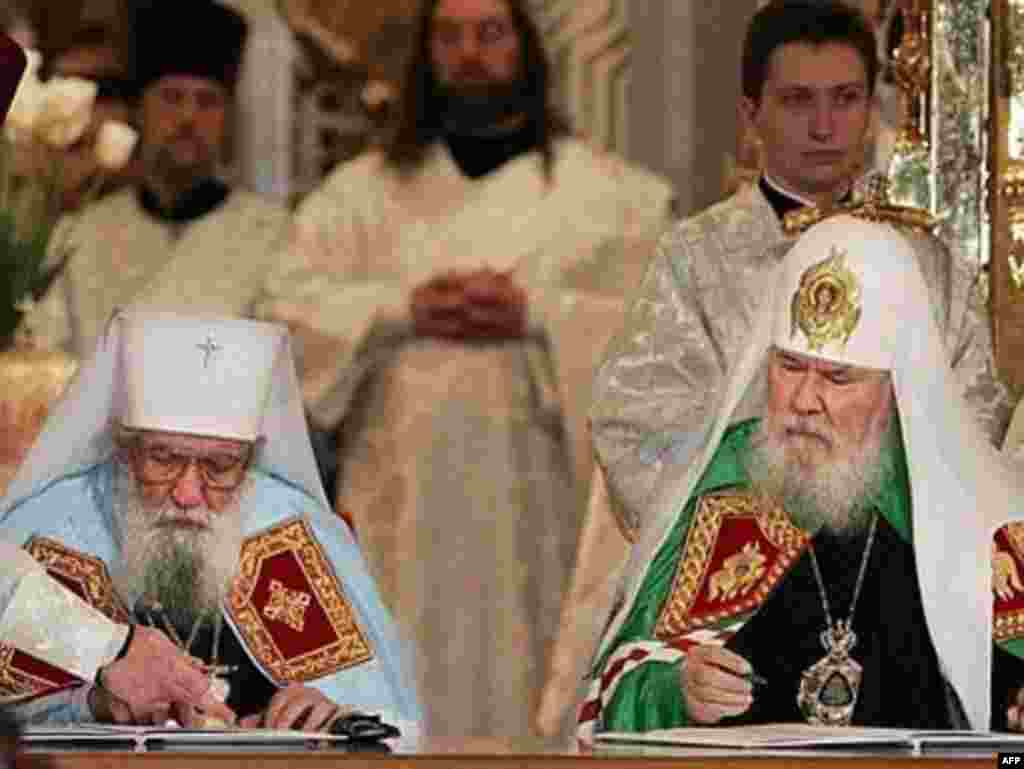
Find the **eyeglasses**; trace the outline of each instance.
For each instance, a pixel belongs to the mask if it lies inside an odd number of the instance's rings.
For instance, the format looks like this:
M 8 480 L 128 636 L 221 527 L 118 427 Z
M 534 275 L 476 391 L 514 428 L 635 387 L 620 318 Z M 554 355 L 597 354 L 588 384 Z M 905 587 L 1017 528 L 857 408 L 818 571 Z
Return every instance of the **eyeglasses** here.
M 197 465 L 202 482 L 206 487 L 221 491 L 230 491 L 236 489 L 243 481 L 252 454 L 251 450 L 240 456 L 227 453 L 192 454 L 175 451 L 162 447 L 149 447 L 137 446 L 134 450 L 136 476 L 141 482 L 151 484 L 175 484 L 182 478 L 193 462 Z

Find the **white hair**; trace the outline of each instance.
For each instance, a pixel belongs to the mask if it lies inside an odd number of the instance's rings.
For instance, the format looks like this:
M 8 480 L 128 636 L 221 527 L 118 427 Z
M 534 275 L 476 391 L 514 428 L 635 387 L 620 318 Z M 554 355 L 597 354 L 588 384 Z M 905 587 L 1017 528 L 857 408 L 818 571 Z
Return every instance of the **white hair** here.
M 839 458 L 828 460 L 821 459 L 823 446 L 841 446 L 840 438 L 822 418 L 789 415 L 774 426 L 765 419 L 752 438 L 745 465 L 754 492 L 781 504 L 796 524 L 812 535 L 824 526 L 838 535 L 852 536 L 862 531 L 870 520 L 871 504 L 887 477 L 881 457 L 894 441 L 890 427 L 895 414 L 893 409 L 885 420 L 876 420 L 860 445 L 852 447 Z
M 215 613 L 225 598 L 238 569 L 241 547 L 244 536 L 239 504 L 248 483 L 241 484 L 230 504 L 218 511 L 206 510 L 210 528 L 198 529 L 170 525 L 178 508 L 171 495 L 158 507 L 147 505 L 142 498 L 136 480 L 127 466 L 118 461 L 113 490 L 114 521 L 119 528 L 122 559 L 118 568 L 113 569 L 112 578 L 121 595 L 129 601 L 159 602 L 173 613 L 197 616 L 203 613 Z

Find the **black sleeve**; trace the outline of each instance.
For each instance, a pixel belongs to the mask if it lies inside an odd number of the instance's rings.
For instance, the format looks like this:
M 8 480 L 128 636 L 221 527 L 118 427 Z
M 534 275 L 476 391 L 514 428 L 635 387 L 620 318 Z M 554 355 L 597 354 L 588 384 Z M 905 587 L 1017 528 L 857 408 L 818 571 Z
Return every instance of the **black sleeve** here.
M 1008 652 L 998 644 L 994 644 L 992 672 L 991 709 L 991 731 L 1006 731 L 1008 727 L 1007 718 L 1007 712 L 1012 694 L 1024 686 L 1024 660 Z

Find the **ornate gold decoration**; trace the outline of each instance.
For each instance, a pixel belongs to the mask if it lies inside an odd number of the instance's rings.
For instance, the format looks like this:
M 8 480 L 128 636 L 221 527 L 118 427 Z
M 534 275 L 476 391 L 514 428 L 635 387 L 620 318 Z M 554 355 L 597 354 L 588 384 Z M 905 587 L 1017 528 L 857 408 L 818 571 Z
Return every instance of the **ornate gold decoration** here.
M 988 220 L 990 227 L 986 241 L 991 250 L 988 255 L 992 341 L 998 373 L 1015 396 L 1024 390 L 1024 256 L 1024 135 L 1022 128 L 1024 106 L 1024 9 L 1019 0 L 996 0 L 989 4 L 991 22 L 988 73 L 990 80 L 988 112 L 985 116 L 984 145 L 988 150 L 989 171 Z M 963 149 L 956 147 L 952 150 L 960 157 Z
M 873 174 L 867 180 L 863 196 L 859 201 L 835 206 L 827 209 L 812 206 L 793 210 L 784 217 L 783 226 L 784 233 L 789 237 L 798 236 L 817 223 L 836 215 L 849 215 L 867 221 L 886 223 L 914 232 L 930 234 L 935 227 L 936 221 L 928 211 L 914 207 L 897 205 L 891 202 L 889 195 L 889 181 L 883 174 Z
M 346 595 L 343 586 L 305 520 L 295 517 L 243 542 L 239 571 L 228 600 L 228 608 L 248 648 L 277 684 L 304 683 L 370 661 L 374 655 L 367 636 L 359 626 L 353 607 Z M 312 599 L 307 610 L 322 609 L 330 630 L 330 637 L 314 640 L 310 649 L 298 654 L 289 654 L 279 642 L 280 634 L 267 624 L 260 607 L 255 604 L 253 595 L 262 578 L 270 578 L 263 570 L 273 568 L 269 561 L 279 556 L 291 557 L 299 565 Z M 308 614 L 303 630 L 306 635 L 311 632 Z M 295 632 L 289 628 L 284 633 Z
M 59 541 L 43 537 L 34 537 L 25 548 L 53 576 L 66 585 L 92 606 L 116 622 L 126 624 L 130 623 L 130 615 L 117 595 L 105 563 L 99 558 L 67 547 Z
M 727 601 L 746 593 L 762 578 L 765 569 L 766 557 L 761 551 L 757 542 L 749 542 L 738 552 L 724 561 L 722 568 L 712 575 L 709 581 L 709 601 Z
M 1024 522 L 1017 521 L 1006 524 L 1003 529 L 1008 539 L 1020 558 L 1024 559 Z
M 691 525 L 681 552 L 671 592 L 660 612 L 655 631 L 656 638 L 663 640 L 678 639 L 690 632 L 713 625 L 756 608 L 768 595 L 806 546 L 807 536 L 802 530 L 792 524 L 787 513 L 779 505 L 768 505 L 749 491 L 732 488 L 711 493 L 700 498 L 696 504 Z M 722 528 L 733 519 L 754 519 L 759 530 L 777 551 L 766 565 L 760 581 L 743 598 L 720 610 L 701 612 L 698 616 L 693 613 Z
M 795 336 L 798 328 L 804 333 L 812 351 L 818 351 L 826 344 L 837 341 L 844 346 L 858 325 L 861 315 L 861 289 L 856 275 L 846 267 L 845 258 L 846 252 L 834 246 L 828 258 L 808 268 L 801 277 L 800 284 L 791 301 L 791 336 Z
M 1024 4 L 1010 1 L 1008 5 L 1008 12 L 1006 20 L 1007 54 L 1006 69 L 1010 96 L 1018 98 L 1024 97 Z
M 1011 554 L 1001 550 L 994 541 L 992 547 L 993 590 L 998 597 L 1004 600 L 1009 600 L 1024 589 L 1015 560 Z
M 1003 175 L 999 191 L 1000 197 L 1006 202 L 1010 234 L 1007 257 L 1008 273 L 1011 294 L 1015 299 L 1024 296 L 1024 164 L 1014 161 Z
M 927 146 L 928 116 L 922 97 L 928 94 L 932 75 L 929 3 L 918 0 L 903 0 L 902 16 L 904 23 L 904 31 L 898 47 L 892 55 L 891 70 L 897 85 L 905 96 L 906 102 L 903 124 L 898 141 L 902 152 L 907 152 L 917 148 Z
M 1024 590 L 1024 582 L 1021 578 L 1021 570 L 1024 566 L 1024 522 L 1013 522 L 1003 526 L 997 533 L 992 544 L 993 593 L 996 604 L 993 620 L 993 636 L 995 641 L 1002 641 L 1024 637 L 1024 608 L 1021 608 L 1021 594 Z M 1005 537 L 1005 543 L 1009 548 L 1000 547 L 999 536 Z
M 12 646 L 5 644 L 0 644 L 0 696 L 18 699 L 35 696 L 61 688 L 67 685 L 67 681 L 57 680 L 56 676 L 52 679 L 20 669 L 16 660 L 23 655 Z
M 305 624 L 305 613 L 312 600 L 312 596 L 306 592 L 290 590 L 277 580 L 273 578 L 270 582 L 270 599 L 263 610 L 263 614 L 266 618 L 284 623 L 297 632 L 301 632 Z

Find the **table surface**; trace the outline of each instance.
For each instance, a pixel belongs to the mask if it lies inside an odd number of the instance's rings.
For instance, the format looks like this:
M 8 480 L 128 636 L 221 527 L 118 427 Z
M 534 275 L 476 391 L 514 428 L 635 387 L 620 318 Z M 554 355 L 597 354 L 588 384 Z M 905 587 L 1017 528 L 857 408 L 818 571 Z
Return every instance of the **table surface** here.
M 956 769 L 993 768 L 996 764 L 995 753 L 938 752 L 915 755 L 907 751 L 778 751 L 767 753 L 715 751 L 629 745 L 615 746 L 570 746 L 527 740 L 423 738 L 407 741 L 398 741 L 385 748 L 354 750 L 343 747 L 276 748 L 231 746 L 151 749 L 140 753 L 123 747 L 29 745 L 18 758 L 18 769 L 109 769 L 124 767 L 139 769 L 164 769 L 168 767 L 187 767 L 191 769 L 223 769 L 234 766 L 256 769 L 275 767 L 360 769 L 374 767 L 385 769 L 448 767 L 452 769 L 536 769 L 576 767 L 591 769 L 639 769 L 643 767 L 714 767 L 718 769 L 781 769 L 795 766 L 828 769 L 868 769 L 872 767 L 894 767 L 898 769 L 927 769 L 952 766 Z

